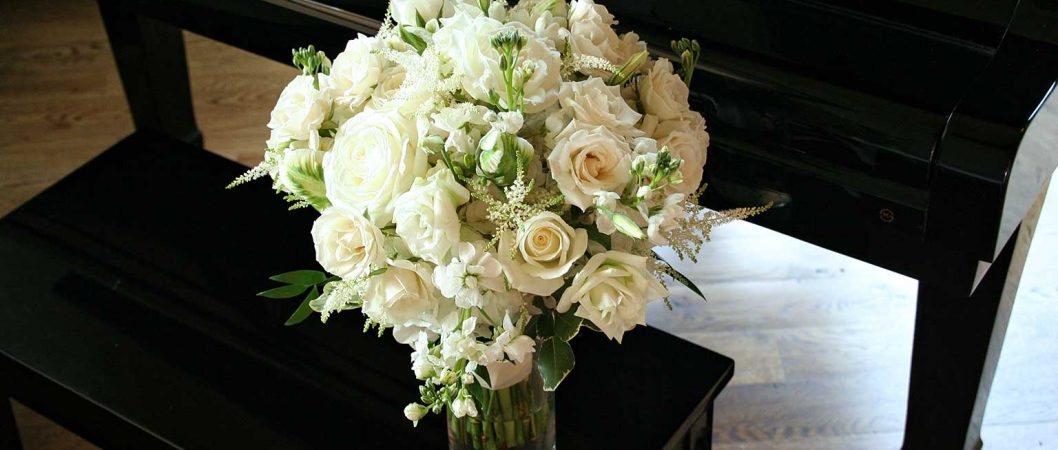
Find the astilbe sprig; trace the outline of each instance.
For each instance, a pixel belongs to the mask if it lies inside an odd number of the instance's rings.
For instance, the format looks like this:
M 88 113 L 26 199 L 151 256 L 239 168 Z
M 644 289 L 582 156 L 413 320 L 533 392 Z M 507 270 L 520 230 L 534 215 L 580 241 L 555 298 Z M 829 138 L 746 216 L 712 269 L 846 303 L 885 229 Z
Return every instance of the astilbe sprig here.
M 771 208 L 772 202 L 762 206 L 737 208 L 718 211 L 709 210 L 699 205 L 698 200 L 707 185 L 703 184 L 696 192 L 686 197 L 681 205 L 686 213 L 675 220 L 677 225 L 663 232 L 665 238 L 680 259 L 689 260 L 696 263 L 698 255 L 704 243 L 709 241 L 711 232 L 714 227 L 728 223 L 753 217 Z
M 489 247 L 494 247 L 502 233 L 516 231 L 520 224 L 539 214 L 550 210 L 563 204 L 564 196 L 547 191 L 534 194 L 535 180 L 525 181 L 524 171 L 519 168 L 518 174 L 514 181 L 508 186 L 502 189 L 505 199 L 504 201 L 497 199 L 489 192 L 487 184 L 480 182 L 473 182 L 469 185 L 472 196 L 486 204 L 487 217 L 496 227 L 493 237 L 489 243 Z

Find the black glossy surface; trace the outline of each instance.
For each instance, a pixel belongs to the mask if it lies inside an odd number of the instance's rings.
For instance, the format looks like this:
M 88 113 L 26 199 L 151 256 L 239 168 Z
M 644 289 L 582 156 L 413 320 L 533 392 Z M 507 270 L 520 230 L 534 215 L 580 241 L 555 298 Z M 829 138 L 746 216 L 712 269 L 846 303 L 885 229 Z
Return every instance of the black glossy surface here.
M 311 212 L 289 212 L 264 181 L 226 192 L 222 187 L 245 168 L 217 156 L 155 134 L 141 132 L 130 137 L 0 221 L 0 370 L 10 394 L 99 444 L 120 448 L 153 448 L 162 440 L 183 448 L 445 448 L 444 423 L 433 415 L 414 429 L 402 418 L 402 406 L 416 399 L 416 383 L 410 370 L 409 349 L 387 337 L 361 333 L 363 321 L 356 312 L 337 315 L 326 326 L 313 319 L 294 327 L 281 326 L 295 305 L 292 301 L 258 299 L 253 293 L 269 287 L 267 276 L 292 269 L 315 267 L 310 236 Z M 575 341 L 577 368 L 558 392 L 559 444 L 563 449 L 614 448 L 661 448 L 693 434 L 692 426 L 733 373 L 732 360 L 654 329 L 646 328 L 631 332 L 619 346 L 587 331 Z M 636 433 L 612 433 L 621 426 L 636 429 Z

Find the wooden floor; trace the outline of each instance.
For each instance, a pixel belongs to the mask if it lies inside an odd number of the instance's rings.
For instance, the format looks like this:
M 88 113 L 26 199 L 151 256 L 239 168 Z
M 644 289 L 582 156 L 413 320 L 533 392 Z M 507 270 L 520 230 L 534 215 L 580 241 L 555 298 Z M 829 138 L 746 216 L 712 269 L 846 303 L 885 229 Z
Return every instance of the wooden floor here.
M 649 313 L 652 324 L 736 358 L 737 369 L 733 383 L 717 401 L 715 442 L 718 449 L 899 449 L 906 397 L 914 310 L 915 281 L 748 224 L 736 224 L 717 231 L 699 266 L 686 268 L 707 293 L 710 303 L 680 302 L 672 313 L 656 303 Z M 0 215 L 7 213 L 133 130 L 95 4 L 89 0 L 35 1 L 0 0 Z M 983 434 L 987 449 L 1058 448 L 1058 254 L 1058 202 L 1046 204 L 1017 300 L 986 416 Z M 294 70 L 189 34 L 187 38 L 197 117 L 210 149 L 248 165 L 259 159 L 270 107 Z M 90 445 L 19 404 L 15 407 L 26 449 L 89 449 Z

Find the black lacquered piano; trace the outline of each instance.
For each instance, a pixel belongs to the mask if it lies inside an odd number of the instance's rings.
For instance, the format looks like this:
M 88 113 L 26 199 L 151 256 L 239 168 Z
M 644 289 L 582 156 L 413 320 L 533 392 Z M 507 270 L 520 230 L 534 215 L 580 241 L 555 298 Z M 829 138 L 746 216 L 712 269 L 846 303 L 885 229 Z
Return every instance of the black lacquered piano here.
M 1058 116 L 1046 113 L 1058 75 L 1058 4 L 1047 0 L 609 0 L 600 0 L 619 18 L 622 27 L 638 31 L 658 55 L 669 55 L 669 41 L 684 37 L 698 39 L 704 51 L 692 83 L 692 106 L 706 116 L 712 139 L 706 172 L 706 205 L 715 208 L 771 203 L 776 207 L 753 221 L 792 236 L 920 280 L 904 449 L 968 449 L 980 447 L 980 426 L 1022 265 L 1033 230 L 1032 212 L 1058 162 L 1058 149 L 1048 147 L 1045 135 L 1058 127 Z M 190 103 L 180 27 L 280 61 L 289 61 L 289 48 L 313 44 L 333 55 L 355 34 L 376 31 L 386 0 L 187 0 L 160 2 L 149 0 L 100 0 L 137 129 L 158 131 L 188 142 L 201 142 Z M 144 52 L 145 44 L 179 52 Z

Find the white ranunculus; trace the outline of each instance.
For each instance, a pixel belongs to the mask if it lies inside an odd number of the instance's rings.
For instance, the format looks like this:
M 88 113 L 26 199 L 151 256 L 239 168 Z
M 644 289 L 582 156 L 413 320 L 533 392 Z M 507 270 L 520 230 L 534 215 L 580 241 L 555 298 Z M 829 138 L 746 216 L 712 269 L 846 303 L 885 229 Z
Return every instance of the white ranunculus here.
M 386 61 L 378 52 L 382 47 L 382 43 L 377 37 L 368 37 L 361 34 L 355 39 L 348 42 L 345 50 L 335 57 L 330 70 L 330 88 L 337 108 L 344 109 L 346 113 L 358 112 L 359 108 L 370 98 L 380 80 Z
M 460 77 L 463 89 L 473 98 L 483 101 L 490 101 L 490 91 L 500 96 L 500 105 L 506 105 L 506 85 L 499 64 L 499 53 L 491 44 L 492 38 L 502 30 L 515 29 L 526 39 L 526 44 L 519 54 L 519 67 L 529 62 L 536 69 L 524 85 L 525 113 L 534 113 L 544 110 L 555 102 L 561 82 L 561 56 L 543 40 L 537 37 L 534 32 L 518 23 L 506 24 L 486 16 L 476 16 L 458 11 L 452 18 L 443 20 L 444 26 L 433 36 L 437 50 L 453 62 L 454 75 Z
M 313 224 L 311 231 L 316 251 L 316 259 L 327 272 L 345 279 L 353 279 L 368 275 L 372 270 L 385 264 L 386 258 L 383 233 L 376 226 L 359 214 L 346 212 L 338 208 L 331 207 L 324 211 Z
M 397 197 L 394 203 L 393 218 L 396 225 L 396 233 L 403 238 L 410 251 L 415 255 L 436 264 L 443 263 L 450 249 L 460 241 L 460 232 L 461 222 L 457 213 L 457 207 L 467 202 L 470 197 L 469 191 L 457 182 L 450 169 L 439 163 L 426 178 L 417 178 L 410 190 Z
M 602 5 L 597 4 L 592 0 L 573 0 L 570 4 L 568 28 L 570 33 L 570 45 L 574 53 L 602 58 L 617 66 L 623 65 L 632 55 L 646 50 L 646 44 L 640 41 L 635 33 L 628 33 L 619 37 L 613 28 L 616 23 L 613 15 Z M 607 72 L 600 75 L 610 76 Z
M 630 150 L 627 142 L 604 126 L 592 127 L 581 126 L 577 121 L 573 121 L 556 139 L 555 147 L 548 157 L 548 166 L 561 192 L 568 202 L 585 210 L 592 205 L 594 196 L 601 192 L 621 192 L 631 177 L 630 166 Z
M 433 273 L 435 286 L 439 289 L 442 295 L 455 301 L 456 305 L 462 308 L 483 308 L 489 291 L 500 292 L 506 290 L 502 276 L 502 266 L 493 254 L 484 251 L 484 242 L 474 244 L 467 242 L 458 243 L 452 258 L 445 264 L 439 264 Z
M 575 261 L 583 255 L 587 247 L 587 232 L 583 229 L 574 229 L 559 216 L 551 212 L 543 212 L 531 218 L 520 225 L 516 233 L 507 232 L 500 236 L 498 255 L 512 287 L 526 293 L 543 296 L 550 295 L 564 284 L 563 278 Z
M 323 168 L 328 199 L 334 205 L 350 211 L 366 212 L 370 220 L 381 228 L 388 225 L 392 218 L 395 198 L 409 189 L 416 178 L 426 175 L 427 169 L 427 155 L 417 147 L 418 129 L 415 121 L 407 118 L 394 111 L 365 111 L 342 124 L 337 133 L 333 148 L 324 155 Z
M 575 277 L 570 287 L 564 291 L 556 308 L 557 312 L 567 312 L 575 302 L 579 304 L 575 315 L 590 321 L 603 331 L 606 336 L 620 343 L 624 333 L 638 325 L 645 325 L 645 307 L 648 302 L 668 295 L 666 288 L 647 271 L 647 258 L 615 251 L 607 251 L 593 256 Z
M 370 279 L 363 299 L 362 312 L 371 319 L 381 324 L 405 327 L 430 326 L 437 324 L 439 300 L 434 294 L 434 287 L 430 281 L 432 277 L 430 265 L 422 262 L 415 263 L 405 260 L 392 260 L 385 272 Z
M 270 116 L 270 120 L 267 126 L 272 130 L 270 145 L 291 140 L 298 141 L 319 141 L 319 128 L 330 112 L 331 101 L 326 92 L 327 80 L 326 75 L 319 74 L 320 90 L 314 86 L 314 76 L 300 75 L 296 77 L 284 88 Z
M 559 95 L 559 102 L 562 107 L 562 111 L 570 117 L 585 126 L 602 126 L 624 137 L 631 138 L 640 136 L 644 133 L 635 127 L 642 116 L 628 105 L 622 97 L 619 86 L 608 86 L 601 78 L 591 77 L 582 81 L 563 82 Z
M 393 19 L 399 24 L 409 26 L 420 26 L 419 21 L 420 17 L 424 23 L 440 17 L 445 0 L 391 0 L 389 5 Z
M 654 138 L 656 139 L 658 148 L 668 147 L 671 156 L 683 160 L 680 170 L 684 181 L 672 187 L 672 191 L 688 194 L 695 192 L 698 188 L 702 180 L 706 158 L 709 137 L 704 128 L 704 119 L 700 128 L 694 129 L 689 122 L 682 120 L 668 120 L 660 123 L 654 131 Z
M 639 78 L 638 84 L 640 100 L 645 112 L 656 117 L 661 121 L 673 120 L 683 118 L 689 111 L 689 90 L 681 77 L 673 73 L 673 67 L 670 61 L 664 58 L 659 58 L 653 65 L 647 75 Z

